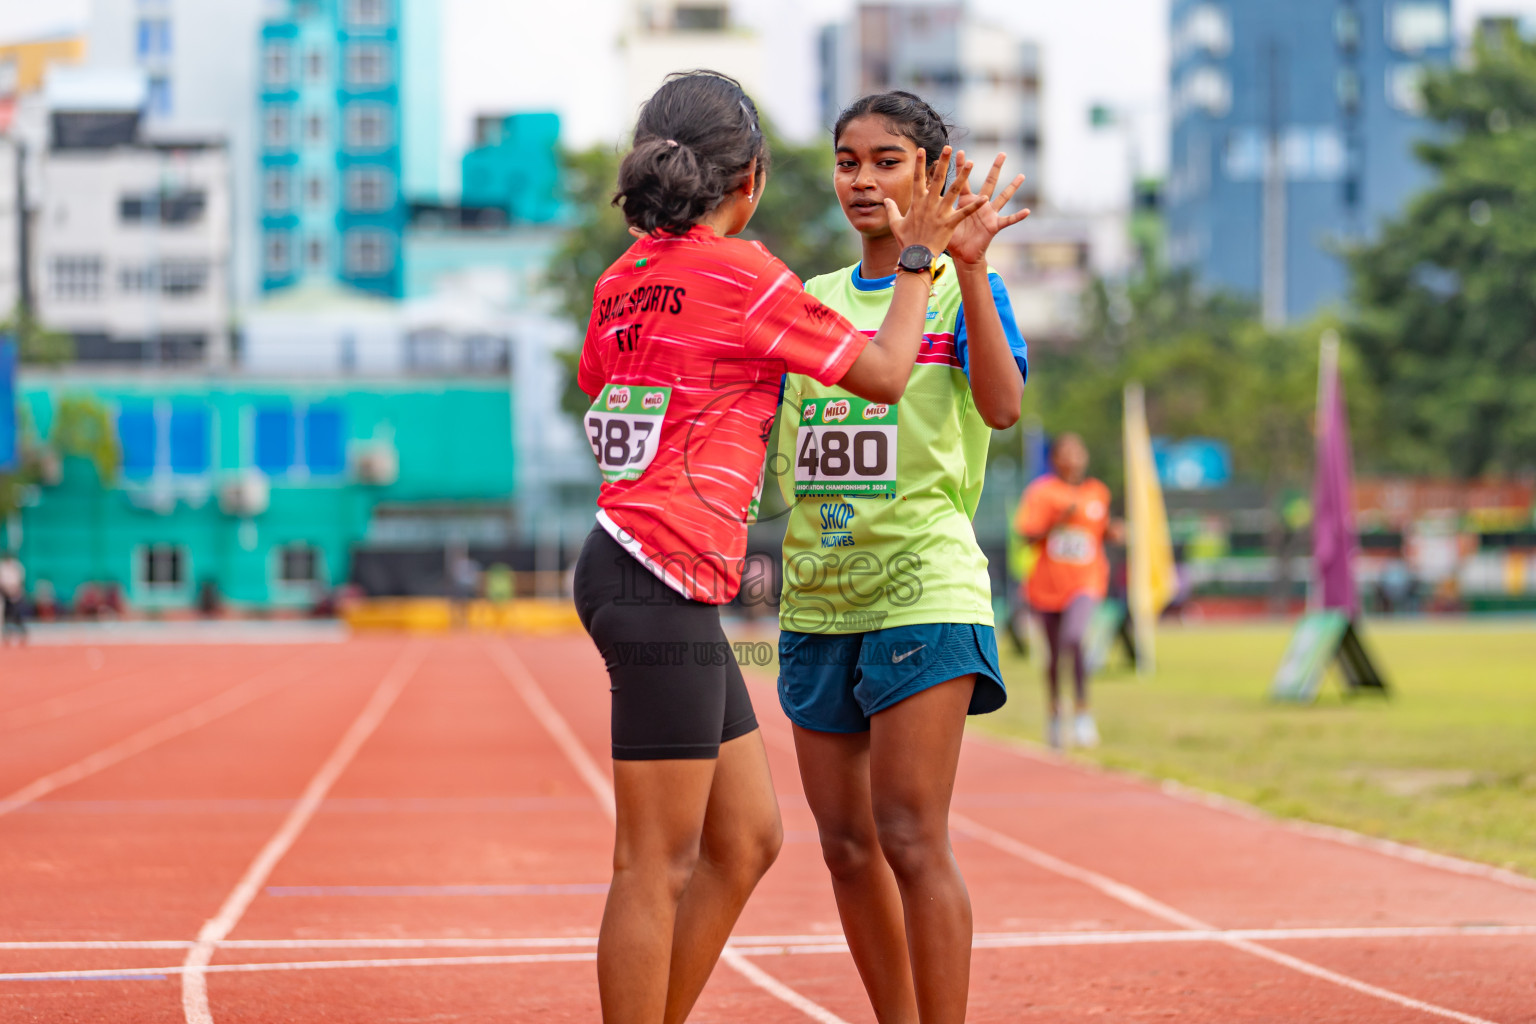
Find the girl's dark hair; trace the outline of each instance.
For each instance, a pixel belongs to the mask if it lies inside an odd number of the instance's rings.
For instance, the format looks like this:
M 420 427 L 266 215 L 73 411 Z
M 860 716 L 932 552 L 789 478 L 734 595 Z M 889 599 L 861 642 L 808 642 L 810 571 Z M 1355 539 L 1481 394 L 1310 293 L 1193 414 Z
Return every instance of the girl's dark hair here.
M 648 233 L 660 230 L 683 235 L 741 184 L 741 176 L 756 157 L 759 184 L 768 168 L 769 154 L 756 107 L 735 79 L 717 72 L 700 70 L 672 74 L 642 108 L 634 133 L 633 147 L 621 162 L 613 204 L 621 206 L 628 224 Z
M 939 159 L 944 146 L 949 145 L 956 126 L 948 122 L 930 105 L 913 93 L 899 90 L 864 96 L 844 109 L 837 119 L 833 131 L 835 145 L 849 124 L 860 117 L 873 116 L 882 118 L 891 133 L 907 138 L 924 151 L 930 166 Z

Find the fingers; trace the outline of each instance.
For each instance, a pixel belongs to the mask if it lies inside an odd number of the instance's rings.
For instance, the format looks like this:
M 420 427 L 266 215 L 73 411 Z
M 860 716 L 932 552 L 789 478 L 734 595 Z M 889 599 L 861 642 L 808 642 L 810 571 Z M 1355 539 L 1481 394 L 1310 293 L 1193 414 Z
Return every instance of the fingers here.
M 946 146 L 942 149 L 939 159 L 935 164 L 929 176 L 933 192 L 942 192 L 953 155 L 952 147 Z M 919 150 L 919 157 L 925 156 L 923 151 Z
M 957 196 L 962 197 L 973 194 L 969 182 L 971 174 L 974 168 L 974 162 L 966 159 L 963 150 L 957 154 L 957 167 L 956 184 L 958 188 Z
M 991 198 L 1000 178 L 1001 170 L 1005 161 L 1005 154 L 999 153 L 994 161 L 979 193 L 986 197 Z
M 946 211 L 942 223 L 946 226 L 956 225 L 979 212 L 987 203 L 986 197 L 978 194 L 973 193 L 961 199 L 953 210 Z
M 919 147 L 916 154 L 916 160 L 914 166 L 914 202 L 927 196 L 929 191 L 929 173 L 927 169 L 926 151 Z
M 1008 185 L 998 197 L 994 204 L 994 208 L 1000 211 L 1014 195 L 1026 180 L 1025 176 L 1020 174 Z
M 1010 226 L 1021 222 L 1029 217 L 1031 212 L 1029 209 L 1025 209 L 1000 220 L 999 225 L 999 231 Z

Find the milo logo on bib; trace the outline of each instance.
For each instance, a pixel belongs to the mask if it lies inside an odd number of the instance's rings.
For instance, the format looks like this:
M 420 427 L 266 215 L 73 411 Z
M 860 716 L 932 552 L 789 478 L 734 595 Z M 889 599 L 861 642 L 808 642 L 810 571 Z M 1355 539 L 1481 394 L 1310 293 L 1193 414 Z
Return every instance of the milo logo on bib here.
M 857 397 L 803 403 L 796 441 L 794 493 L 797 497 L 840 496 L 895 496 L 899 407 L 893 404 L 868 402 Z
M 610 387 L 606 399 L 606 407 L 611 410 L 623 408 L 629 404 L 631 395 L 629 387 Z

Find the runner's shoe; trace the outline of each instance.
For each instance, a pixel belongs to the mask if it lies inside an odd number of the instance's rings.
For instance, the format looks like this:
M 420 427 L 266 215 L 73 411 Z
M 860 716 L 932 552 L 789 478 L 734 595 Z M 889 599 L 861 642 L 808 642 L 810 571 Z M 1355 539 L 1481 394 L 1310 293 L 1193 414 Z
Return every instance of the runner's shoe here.
M 1047 717 L 1046 730 L 1046 743 L 1053 749 L 1062 749 L 1064 736 L 1064 715 L 1051 715 Z
M 1098 731 L 1094 720 L 1091 714 L 1087 712 L 1081 712 L 1076 715 L 1074 723 L 1074 740 L 1077 746 L 1087 748 L 1097 747 L 1100 740 Z

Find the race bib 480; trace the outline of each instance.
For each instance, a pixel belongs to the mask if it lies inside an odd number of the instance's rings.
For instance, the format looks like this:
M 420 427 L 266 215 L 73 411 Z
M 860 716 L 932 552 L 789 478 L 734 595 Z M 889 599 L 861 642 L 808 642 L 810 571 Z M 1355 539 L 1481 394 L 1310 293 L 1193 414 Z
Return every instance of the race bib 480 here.
M 894 496 L 896 492 L 898 425 L 898 410 L 895 404 L 875 403 L 851 397 L 807 400 L 802 405 L 796 444 L 794 494 L 798 497 L 840 495 L 863 496 Z
M 605 386 L 586 414 L 585 421 L 588 438 L 606 482 L 638 479 L 655 457 L 672 389 L 668 387 L 654 387 L 609 384 Z

